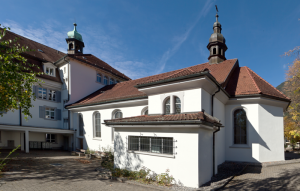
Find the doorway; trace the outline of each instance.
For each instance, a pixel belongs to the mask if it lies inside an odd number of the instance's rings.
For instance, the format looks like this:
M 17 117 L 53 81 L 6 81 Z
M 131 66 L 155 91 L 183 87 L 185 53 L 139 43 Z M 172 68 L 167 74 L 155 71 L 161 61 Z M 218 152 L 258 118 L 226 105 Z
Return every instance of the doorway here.
M 68 151 L 69 149 L 69 137 L 68 136 L 64 136 L 63 138 L 64 142 L 63 146 L 63 150 Z

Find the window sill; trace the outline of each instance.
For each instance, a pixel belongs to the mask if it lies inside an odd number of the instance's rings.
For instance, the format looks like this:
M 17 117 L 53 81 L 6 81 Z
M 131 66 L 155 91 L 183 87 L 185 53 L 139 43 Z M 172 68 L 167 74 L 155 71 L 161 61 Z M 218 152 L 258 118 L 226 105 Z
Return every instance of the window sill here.
M 153 153 L 143 152 L 137 151 L 133 151 L 127 150 L 128 153 L 140 154 L 147 155 L 155 156 L 169 158 L 175 158 L 175 156 L 173 155 L 159 154 Z
M 96 83 L 103 84 L 102 82 L 95 81 Z
M 93 140 L 102 141 L 102 138 L 93 138 Z
M 250 149 L 252 148 L 248 145 L 233 145 L 228 148 L 239 148 L 246 149 Z

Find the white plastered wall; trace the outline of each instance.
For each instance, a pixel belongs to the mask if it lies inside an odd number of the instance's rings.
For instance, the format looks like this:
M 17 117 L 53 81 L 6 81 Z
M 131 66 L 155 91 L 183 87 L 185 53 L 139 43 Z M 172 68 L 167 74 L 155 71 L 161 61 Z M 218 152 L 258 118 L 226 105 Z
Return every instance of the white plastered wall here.
M 168 129 L 160 128 L 116 128 L 115 137 L 116 144 L 115 145 L 115 166 L 119 168 L 126 168 L 132 170 L 139 170 L 143 165 L 156 173 L 164 173 L 168 168 L 171 175 L 175 178 L 176 182 L 191 187 L 198 187 L 211 179 L 212 173 L 212 131 L 201 129 L 189 129 L 185 127 L 180 128 L 166 128 Z M 127 152 L 128 144 L 127 138 L 130 136 L 140 136 L 173 137 L 175 150 L 174 148 L 175 157 L 171 158 L 146 154 L 140 154 Z
M 104 120 L 108 120 L 112 119 L 112 114 L 115 109 L 119 110 L 123 113 L 123 117 L 141 116 L 141 111 L 148 105 L 142 105 L 144 106 L 123 107 L 97 110 L 77 112 L 72 112 L 73 117 L 72 118 L 72 127 L 76 127 L 74 128 L 77 129 L 77 138 L 83 138 L 83 146 L 85 150 L 88 146 L 88 148 L 94 150 L 98 150 L 102 148 L 102 147 L 106 148 L 109 147 L 113 149 L 112 134 L 112 128 L 107 126 L 103 124 Z M 101 117 L 101 138 L 94 138 L 94 133 L 93 116 L 94 112 L 99 112 Z M 79 129 L 78 131 L 79 125 L 79 120 L 78 116 L 79 112 L 83 116 L 84 128 L 84 135 L 83 137 L 79 136 Z M 75 149 L 79 147 L 78 139 L 76 139 L 76 145 Z
M 259 150 L 257 146 L 261 138 L 259 134 L 259 115 L 258 111 L 259 107 L 259 104 L 234 104 L 230 105 L 226 105 L 225 109 L 226 121 L 225 125 L 226 139 L 226 160 L 230 161 L 253 162 L 259 162 Z M 243 108 L 246 112 L 247 118 L 247 145 L 235 145 L 233 136 L 234 134 L 234 125 L 233 112 L 237 109 Z
M 283 112 L 283 108 L 264 104 L 260 104 L 258 108 L 259 118 L 259 133 L 260 137 L 259 142 L 259 161 L 262 162 L 280 161 L 285 160 L 284 155 L 284 135 Z

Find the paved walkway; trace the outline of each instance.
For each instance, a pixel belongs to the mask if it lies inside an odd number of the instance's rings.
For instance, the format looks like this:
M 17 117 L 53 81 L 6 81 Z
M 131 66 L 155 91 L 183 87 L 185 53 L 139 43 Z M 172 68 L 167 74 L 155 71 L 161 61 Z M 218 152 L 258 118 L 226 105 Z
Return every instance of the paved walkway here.
M 100 161 L 96 159 L 94 160 L 86 160 L 82 157 L 79 162 L 79 156 L 70 156 L 70 152 L 55 151 L 31 151 L 31 154 L 20 153 L 18 157 L 13 159 L 8 166 L 10 170 L 2 175 L 0 182 L 6 182 L 0 186 L 0 191 L 48 191 L 65 191 L 70 190 L 74 191 L 89 190 L 120 190 L 124 191 L 141 190 L 149 191 L 154 189 L 135 185 L 133 185 L 116 181 L 106 180 L 99 180 L 95 168 L 100 165 Z M 5 156 L 2 152 L 0 157 Z
M 264 167 L 265 168 L 251 166 L 246 168 L 242 175 L 236 177 L 222 190 L 229 190 L 227 191 L 237 190 L 241 191 L 245 190 L 254 191 L 252 190 L 259 191 L 274 191 L 272 190 L 289 191 L 300 190 L 300 163 L 295 163 L 293 164 L 288 164 L 276 166 Z

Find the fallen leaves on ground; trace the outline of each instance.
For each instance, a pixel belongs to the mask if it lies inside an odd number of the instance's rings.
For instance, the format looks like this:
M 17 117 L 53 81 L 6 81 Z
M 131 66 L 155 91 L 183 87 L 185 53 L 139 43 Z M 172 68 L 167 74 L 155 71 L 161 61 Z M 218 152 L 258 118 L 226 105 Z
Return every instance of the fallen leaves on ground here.
M 92 163 L 88 160 L 78 159 L 73 159 L 83 164 L 87 164 Z

